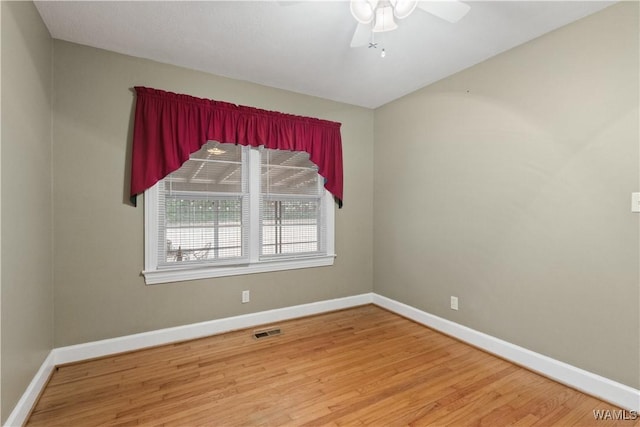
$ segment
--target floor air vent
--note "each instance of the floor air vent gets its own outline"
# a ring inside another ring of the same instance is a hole
[[[280,328],[272,328],[274,329],[270,329],[254,331],[253,335],[255,339],[260,339],[268,337],[282,334],[282,332]]]

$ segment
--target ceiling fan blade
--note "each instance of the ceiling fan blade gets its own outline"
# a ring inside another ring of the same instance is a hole
[[[370,39],[371,35],[371,28],[370,24],[366,24],[358,23],[351,41],[350,46],[353,47],[358,47],[367,45]]]
[[[455,0],[441,0],[439,1],[419,1],[417,7],[435,16],[452,23],[458,22],[463,17],[467,14],[470,9],[468,4]]]

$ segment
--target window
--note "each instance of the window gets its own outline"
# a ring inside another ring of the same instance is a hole
[[[208,142],[177,170],[145,192],[145,279],[147,284],[329,265],[333,265],[333,199],[323,187],[323,180],[307,153],[257,148],[213,142]]]

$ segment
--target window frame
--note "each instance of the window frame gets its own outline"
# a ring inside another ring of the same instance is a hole
[[[260,150],[251,146],[248,150],[248,169],[249,188],[248,261],[239,264],[225,265],[185,264],[179,265],[158,267],[158,242],[159,232],[158,221],[159,211],[158,207],[160,186],[163,181],[160,181],[144,192],[144,268],[142,272],[146,285],[240,275],[318,267],[333,265],[335,257],[335,208],[332,195],[323,187],[323,202],[326,231],[325,240],[326,254],[314,254],[292,255],[278,259],[270,258],[266,260],[260,260],[260,206],[261,202],[260,185],[261,158]]]

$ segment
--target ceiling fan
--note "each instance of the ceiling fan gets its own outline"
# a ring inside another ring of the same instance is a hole
[[[350,44],[351,47],[366,46],[370,41],[372,33],[385,32],[395,30],[398,26],[394,19],[403,19],[407,17],[417,8],[452,23],[456,22],[466,15],[470,8],[467,4],[457,0],[424,1],[414,0],[350,0],[351,13],[358,23]]]

